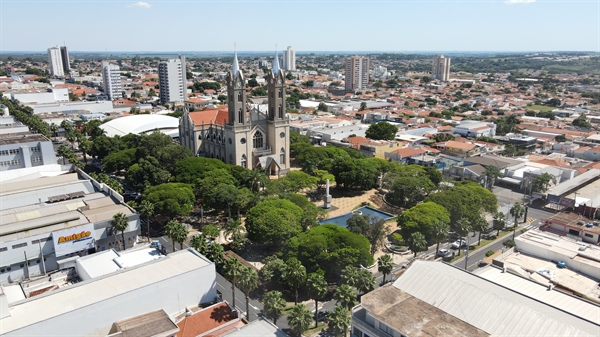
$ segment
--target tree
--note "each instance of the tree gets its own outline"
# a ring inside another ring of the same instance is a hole
[[[376,186],[379,175],[378,169],[365,160],[357,159],[346,156],[339,159],[334,160],[331,166],[331,172],[335,177],[335,181],[344,188],[351,188],[355,187],[365,191]]]
[[[416,205],[425,199],[425,198],[435,187],[429,178],[424,176],[420,176],[416,177],[398,177],[393,183],[385,199],[397,206],[405,208],[410,208]]]
[[[367,106],[366,102],[361,102],[360,106],[359,111],[363,111],[367,109]]]
[[[334,310],[330,313],[329,318],[328,327],[329,333],[337,337],[342,336],[346,336],[349,327],[351,323],[350,310],[342,306],[336,306]]]
[[[408,247],[413,251],[415,258],[417,254],[417,253],[426,249],[427,245],[424,235],[418,232],[414,232],[408,237],[407,241]]]
[[[157,159],[151,156],[144,157],[146,158],[139,159],[138,163],[130,166],[125,175],[126,180],[136,191],[143,191],[149,187],[164,183],[168,181],[170,174],[167,170],[162,169],[163,166],[159,163]]]
[[[154,204],[151,202],[147,200],[142,200],[138,208],[139,213],[144,216],[146,217],[147,233],[148,239],[150,242],[150,218],[154,213]]]
[[[506,227],[506,223],[507,219],[505,214],[501,212],[497,212],[494,214],[493,225],[493,229],[497,230],[497,236],[499,235],[500,231],[501,230],[502,230]]]
[[[303,214],[303,210],[289,200],[281,199],[267,199],[254,206],[247,212],[245,224],[248,232],[248,237],[252,240],[259,243],[265,243],[276,246],[280,246],[290,238],[296,235],[302,231],[301,221]]]
[[[386,236],[386,229],[385,220],[378,217],[370,217],[370,225],[368,229],[364,235],[370,243],[370,252],[373,256],[381,247]]]
[[[263,309],[266,317],[271,318],[276,326],[278,318],[281,317],[286,305],[286,301],[282,297],[282,293],[278,291],[270,291],[265,294],[263,301]]]
[[[208,240],[203,234],[199,234],[192,237],[190,241],[190,246],[198,252],[203,255],[206,256],[206,255],[208,248]]]
[[[207,244],[205,252],[203,255],[211,261],[216,265],[220,265],[224,260],[224,249],[222,245],[217,243],[218,242],[212,242]]]
[[[346,222],[346,228],[353,233],[358,234],[364,235],[368,231],[370,224],[370,216],[367,214],[363,215],[357,214],[353,214]]]
[[[356,301],[356,294],[352,286],[347,284],[343,284],[337,288],[334,293],[333,297],[336,301],[338,303],[343,307],[349,310],[355,305]]]
[[[294,290],[295,298],[295,304],[298,304],[298,292],[299,288],[305,284],[307,276],[306,269],[297,258],[291,258],[286,261],[286,266],[285,279],[289,286]]]
[[[514,217],[513,236],[513,241],[515,237],[516,228],[518,224],[518,219],[524,215],[524,209],[522,205],[518,203],[515,203],[511,208],[510,210],[510,214]]]
[[[208,238],[214,240],[220,235],[220,229],[218,226],[214,225],[205,225],[202,229],[202,233]]]
[[[386,277],[388,275],[392,272],[394,264],[391,256],[387,254],[380,256],[377,260],[378,267],[378,271],[382,273],[383,275],[383,283],[385,283]]]
[[[307,276],[306,286],[309,297],[315,301],[315,329],[318,325],[318,301],[322,299],[328,292],[327,283],[323,275],[319,273],[312,273]]]
[[[481,241],[481,233],[489,229],[489,225],[487,221],[483,218],[480,217],[480,218],[475,221],[472,226],[473,230],[478,232],[478,245],[480,245]]]
[[[436,242],[436,250],[435,257],[437,258],[439,250],[439,244],[448,237],[448,235],[450,228],[449,224],[446,222],[441,221],[437,221],[432,225],[431,230],[431,236]]]
[[[165,227],[165,232],[168,237],[173,241],[173,251],[175,251],[175,243],[180,243],[180,250],[184,249],[183,248],[183,243],[187,239],[188,231],[184,224],[179,223],[175,220],[170,220]]]
[[[104,172],[110,173],[123,170],[129,168],[137,162],[136,154],[137,148],[131,148],[129,149],[113,152],[107,155],[102,161],[102,167]]]
[[[56,123],[51,123],[50,128],[51,131],[54,138],[55,138],[59,129],[58,125],[54,124]]]
[[[317,108],[318,112],[319,111],[327,112],[328,111],[328,107],[324,102],[320,102]]]
[[[249,315],[249,293],[253,290],[258,286],[258,273],[254,268],[250,266],[245,266],[247,267],[241,266],[239,273],[239,278],[238,282],[240,290],[244,291],[246,302],[246,318],[248,321],[250,320]]]
[[[547,172],[535,177],[532,187],[534,191],[539,192],[545,193],[548,189],[551,181],[555,185],[558,179],[553,175]]]
[[[186,215],[190,213],[193,208],[195,197],[190,185],[181,183],[166,183],[155,186],[151,186],[145,190],[143,195],[144,199],[154,204],[155,209],[155,213],[173,217],[179,215]]]
[[[235,287],[237,283],[237,280],[241,270],[242,266],[237,259],[233,258],[225,260],[223,268],[224,277],[231,283],[231,287],[233,300],[232,305],[235,311],[236,306],[235,297]]]
[[[127,216],[123,213],[119,212],[119,213],[115,214],[112,219],[110,224],[113,231],[117,232],[121,232],[122,240],[122,249],[120,250],[124,250],[126,242],[124,236],[124,232],[127,228],[129,223],[129,220]]]
[[[231,219],[226,222],[223,233],[226,239],[229,240],[230,237],[233,241],[230,245],[234,251],[241,251],[245,244],[246,238],[244,234],[244,228],[240,220]]]
[[[490,165],[485,168],[484,176],[486,179],[486,186],[483,187],[485,187],[492,191],[495,179],[496,179],[502,175],[499,169],[495,166]]]
[[[425,200],[427,202],[433,202],[444,207],[448,212],[450,216],[450,220],[451,228],[460,218],[467,218],[472,222],[481,216],[481,212],[486,212],[493,213],[497,208],[497,198],[493,193],[474,182],[458,182],[452,188],[429,195]]]
[[[375,277],[371,272],[367,270],[361,269],[358,274],[358,276],[357,281],[355,286],[361,295],[363,295],[375,289]]]
[[[295,335],[299,336],[310,327],[311,319],[312,321],[311,313],[306,307],[305,305],[301,304],[296,304],[290,311],[287,320],[288,320],[288,324]]]
[[[401,229],[400,230],[401,235],[405,238],[409,238],[413,232],[418,232],[429,238],[434,236],[434,224],[439,222],[448,224],[450,221],[450,214],[444,207],[433,202],[424,202],[409,209],[402,213],[398,218],[398,225]]]
[[[398,132],[398,128],[395,126],[386,122],[380,122],[371,124],[365,133],[366,137],[375,140],[392,140],[395,138],[395,134]]]
[[[567,140],[566,136],[561,134],[562,135],[558,135],[555,137],[555,141],[561,143],[566,142]]]
[[[203,179],[207,173],[217,169],[228,169],[228,165],[217,159],[201,157],[188,157],[176,163],[173,170],[174,181],[191,184],[196,182],[197,179]]]
[[[472,224],[470,220],[466,218],[460,218],[456,223],[453,228],[455,232],[459,235],[461,239],[460,240],[468,235],[472,228]],[[458,255],[460,255],[460,246],[458,250]]]
[[[301,171],[291,171],[279,180],[282,190],[287,193],[296,193],[302,190],[307,189],[313,189],[317,187],[318,178],[310,175]]]

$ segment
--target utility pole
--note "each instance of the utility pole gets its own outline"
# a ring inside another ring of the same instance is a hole
[[[463,269],[467,270],[468,265],[468,261],[469,245],[469,235],[467,235],[466,238],[466,244],[465,261],[465,268]]]

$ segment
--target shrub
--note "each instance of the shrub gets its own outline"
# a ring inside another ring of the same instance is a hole
[[[510,239],[506,239],[508,240],[503,241],[503,245],[507,248],[513,248],[515,245],[514,241]]]
[[[495,252],[492,250],[488,250],[485,255],[487,256],[485,257],[488,257],[492,256]]]

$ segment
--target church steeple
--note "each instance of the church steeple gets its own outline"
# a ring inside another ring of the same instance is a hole
[[[280,71],[280,68],[278,58],[278,54],[276,49],[275,57],[273,63],[272,71],[274,75],[278,75]]]
[[[240,71],[239,66],[237,55],[237,51],[234,51],[234,58],[232,66],[232,70],[231,72],[234,77],[236,77],[239,72]]]
[[[280,68],[278,58],[277,49],[274,57],[272,71],[267,76],[268,102],[268,120],[283,120],[285,113],[285,80],[283,72]]]
[[[240,70],[237,55],[237,51],[234,51],[234,57],[231,71],[227,74],[228,107],[228,124],[233,125],[241,125],[246,123],[246,95],[245,80],[242,71]]]

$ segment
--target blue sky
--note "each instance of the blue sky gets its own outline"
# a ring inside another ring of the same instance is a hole
[[[289,45],[296,51],[509,51],[600,51],[600,0],[451,0],[327,1],[305,0],[269,0],[261,1],[241,0],[173,1],[71,0],[0,0],[0,51],[45,51],[48,47],[65,43],[71,51],[231,51],[235,41],[240,51],[263,51],[274,50],[277,43],[280,50]]]

